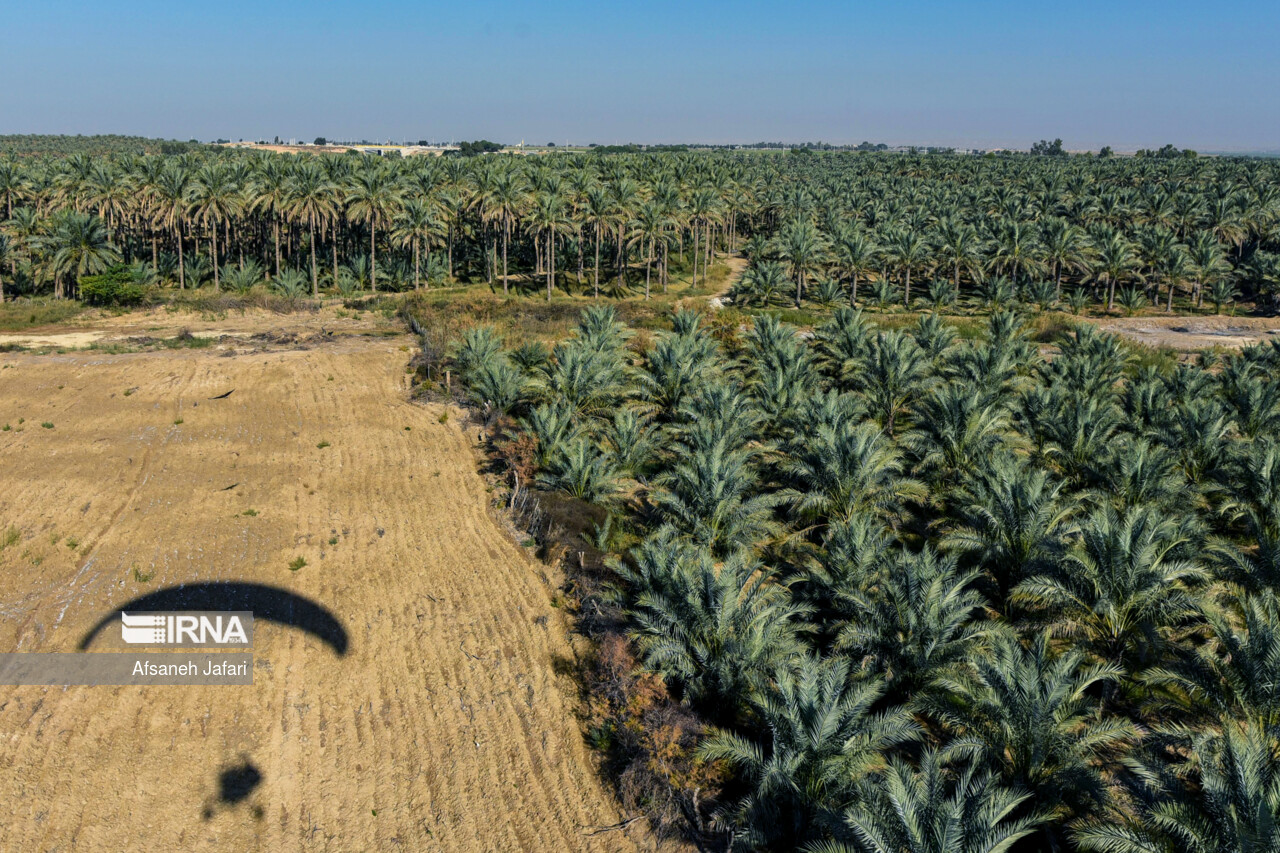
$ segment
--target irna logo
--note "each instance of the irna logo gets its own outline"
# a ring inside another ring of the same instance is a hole
[[[121,612],[122,638],[125,644],[155,646],[175,646],[184,648],[207,647],[251,646],[253,616],[251,612],[156,612],[136,614]]]

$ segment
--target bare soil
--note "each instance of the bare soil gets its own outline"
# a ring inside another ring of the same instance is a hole
[[[1280,318],[1237,317],[1215,315],[1207,316],[1138,317],[1097,321],[1098,327],[1153,347],[1167,347],[1182,351],[1210,349],[1215,347],[1240,348],[1272,340],[1280,340]]]
[[[626,818],[598,777],[578,724],[567,626],[553,603],[557,581],[497,527],[476,464],[474,438],[456,410],[407,402],[408,336],[386,337],[379,322],[255,314],[200,322],[159,314],[102,320],[94,330],[112,335],[307,332],[311,345],[167,351],[0,354],[0,476],[0,543],[11,528],[18,538],[0,550],[0,651],[73,651],[100,619],[142,595],[195,582],[244,582],[281,588],[330,611],[347,636],[345,650],[285,621],[257,621],[252,687],[0,687],[0,850],[285,850],[614,851],[653,847],[641,820],[610,831]],[[316,339],[321,323],[341,333]]]

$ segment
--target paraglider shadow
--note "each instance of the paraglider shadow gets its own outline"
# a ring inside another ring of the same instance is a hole
[[[252,611],[255,620],[265,620],[299,629],[320,639],[340,656],[347,654],[349,641],[347,632],[339,620],[324,606],[283,589],[259,584],[239,582],[206,582],[169,587],[135,598],[102,618],[78,643],[81,650],[87,649],[100,632],[109,625],[117,623],[119,609],[128,612],[142,612],[188,610],[227,611]]]

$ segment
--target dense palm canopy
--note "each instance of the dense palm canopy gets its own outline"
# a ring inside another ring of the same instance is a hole
[[[908,304],[947,295],[938,280],[950,280],[953,300],[1039,302],[1099,298],[1112,310],[1117,302],[1187,308],[1241,298],[1269,305],[1276,297],[1280,250],[1274,162],[1242,159],[1070,158],[835,153],[796,157],[746,153],[556,154],[537,157],[412,158],[392,160],[350,154],[288,155],[225,149],[194,149],[181,153],[0,159],[0,208],[20,262],[10,273],[18,292],[36,292],[57,282],[44,271],[41,244],[19,238],[19,211],[31,210],[39,231],[49,233],[60,210],[102,218],[108,239],[126,261],[147,260],[173,282],[184,286],[189,252],[206,258],[216,283],[229,262],[255,256],[273,276],[285,265],[310,269],[313,287],[341,285],[341,261],[367,255],[369,286],[399,288],[421,283],[420,256],[437,242],[445,249],[437,277],[470,280],[537,283],[598,291],[608,276],[622,294],[638,283],[639,265],[665,285],[672,271],[705,282],[715,253],[745,248],[752,265],[780,263],[799,303],[834,295],[813,283],[836,282],[856,304],[861,283]],[[769,303],[786,295],[772,274],[748,281],[746,300]],[[176,277],[161,260],[161,253],[178,256]],[[321,255],[331,260],[323,282],[318,268]]]
[[[1121,343],[1087,325],[1051,337],[1052,354],[1041,354],[1019,314],[997,310],[975,339],[961,339],[936,315],[890,330],[843,306],[805,336],[768,315],[729,331],[684,310],[672,316],[671,331],[630,340],[613,311],[593,308],[555,352],[503,349],[492,330],[468,332],[454,360],[471,394],[501,401],[489,410],[497,448],[529,446],[542,488],[590,503],[611,518],[588,546],[608,553],[607,592],[584,602],[582,614],[633,649],[642,678],[658,679],[673,709],[630,717],[627,724],[657,742],[635,761],[664,780],[704,849],[841,851],[1275,850],[1280,796],[1280,347],[1270,345],[1200,362],[1140,367]],[[673,711],[696,745],[679,749],[660,736]],[[652,691],[618,699],[621,714],[654,701]],[[794,284],[794,262],[779,261],[783,281]],[[1065,251],[1057,261],[1066,277],[1075,262]]]

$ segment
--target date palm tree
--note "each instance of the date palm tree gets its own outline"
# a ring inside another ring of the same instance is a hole
[[[499,174],[494,184],[490,201],[487,211],[489,215],[499,221],[503,239],[502,255],[503,259],[503,295],[509,295],[508,248],[512,230],[523,214],[529,202],[528,184],[521,172],[515,169],[509,169]],[[599,230],[597,227],[596,252],[596,287],[598,292]]]
[[[800,219],[792,222],[783,229],[778,237],[777,248],[778,253],[790,266],[796,285],[795,307],[801,307],[806,276],[816,271],[825,257],[827,247],[825,239],[811,221]]]
[[[79,277],[103,272],[121,260],[120,252],[109,240],[107,226],[97,215],[65,211],[55,217],[50,233],[39,239],[38,248],[47,260],[48,275],[55,281],[56,298],[67,298],[70,292],[66,285],[70,283],[73,288]]]
[[[825,804],[845,800],[860,780],[886,767],[885,751],[918,738],[918,728],[901,708],[876,709],[885,687],[878,680],[853,680],[848,659],[801,657],[792,667],[779,667],[772,686],[753,699],[752,708],[762,721],[765,736],[759,741],[722,728],[698,750],[704,759],[723,762],[735,769],[746,791],[717,817],[733,838],[751,846],[793,850],[815,837],[828,818]]]
[[[1097,246],[1097,252],[1093,267],[1095,275],[1105,279],[1108,288],[1107,305],[1108,314],[1114,310],[1115,298],[1117,284],[1136,272],[1139,265],[1131,244],[1119,231],[1110,231]]]
[[[217,239],[219,225],[225,223],[242,208],[242,197],[239,186],[234,182],[228,169],[217,163],[206,163],[193,176],[188,194],[188,210],[195,220],[208,228],[211,242],[211,256],[215,289],[220,289],[218,244]]]
[[[354,221],[368,224],[370,231],[370,249],[371,289],[377,293],[377,231],[379,227],[388,227],[403,200],[403,189],[393,173],[379,167],[369,167],[357,171],[351,178],[345,192],[345,201],[349,215]]]
[[[880,249],[867,233],[860,230],[851,230],[839,236],[835,243],[834,249],[836,261],[849,277],[850,287],[850,306],[856,306],[858,282],[860,277],[868,277],[875,268]]]
[[[432,247],[440,244],[436,242],[447,234],[447,228],[437,217],[435,210],[428,200],[417,197],[410,197],[406,201],[394,221],[392,239],[399,245],[409,247],[412,255],[414,272],[414,290],[420,289],[420,272],[421,252],[425,246],[428,269],[430,269]],[[504,287],[506,282],[505,269],[505,240],[504,243]]]
[[[890,234],[887,244],[888,256],[903,274],[904,288],[903,305],[910,307],[911,274],[914,270],[924,268],[930,257],[928,244],[920,234],[911,229],[898,229]]]
[[[934,247],[938,257],[952,266],[953,282],[957,295],[960,291],[962,270],[973,270],[981,260],[980,245],[976,230],[968,224],[947,216],[939,221],[934,237]]]
[[[932,748],[922,755],[919,771],[901,759],[893,758],[888,769],[861,782],[855,802],[844,813],[840,835],[849,841],[823,842],[804,847],[806,853],[1006,853],[1051,818],[1039,810],[1026,813],[1032,795],[1022,790],[1003,786],[989,773],[979,771],[965,761],[948,761],[943,752]]]
[[[535,194],[533,203],[527,214],[527,221],[529,231],[545,240],[547,269],[546,274],[546,300],[551,301],[555,278],[555,251],[557,238],[572,231],[573,227],[569,217],[565,198],[561,193],[554,191],[543,191]]]
[[[319,296],[319,284],[316,246],[317,242],[317,229],[323,229],[331,217],[337,214],[336,199],[339,188],[327,180],[322,170],[312,162],[302,162],[285,185],[282,210],[289,219],[296,222],[305,222],[308,228],[312,285],[312,296]]]

